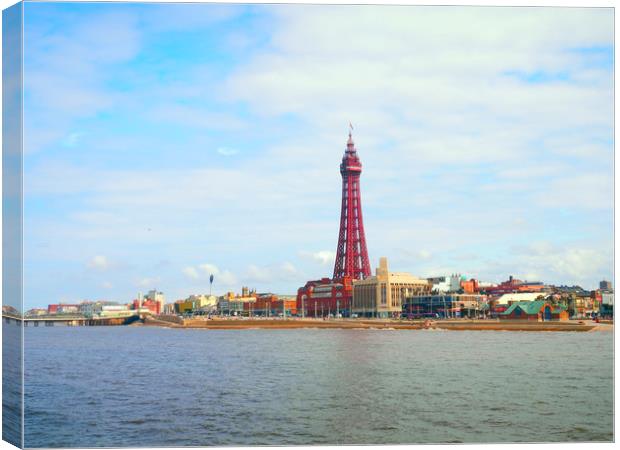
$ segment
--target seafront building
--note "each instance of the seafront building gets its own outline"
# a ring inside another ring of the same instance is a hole
[[[250,316],[252,308],[251,306],[256,300],[257,295],[254,290],[251,291],[243,286],[241,295],[238,295],[233,292],[229,292],[219,298],[217,302],[217,310],[220,315],[233,316],[239,316],[243,315],[245,310],[247,310]]]
[[[402,309],[403,317],[410,318],[450,318],[461,317],[476,318],[488,314],[489,309],[487,304],[485,295],[477,294],[469,294],[450,293],[446,294],[426,294],[407,297],[403,302]]]
[[[293,316],[298,314],[297,307],[296,296],[284,295],[279,295],[271,293],[262,293],[257,295],[254,301],[245,303],[243,313],[248,316],[268,317]]]
[[[383,318],[400,316],[404,299],[415,295],[428,294],[431,289],[431,284],[425,279],[421,279],[407,273],[389,271],[387,257],[381,257],[379,266],[376,270],[376,275],[368,277],[362,280],[354,280],[353,285],[353,292],[352,313],[360,317],[378,317]]]
[[[298,290],[296,305],[299,314],[303,317],[328,317],[332,315],[337,315],[350,316],[349,310],[353,296],[352,281],[351,277],[346,277],[341,280],[333,280],[329,278],[325,278],[313,281],[308,281],[305,286]]]

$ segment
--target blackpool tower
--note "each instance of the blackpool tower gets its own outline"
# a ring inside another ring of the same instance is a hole
[[[358,279],[363,279],[371,275],[371,271],[368,256],[364,231],[361,205],[360,178],[362,167],[350,131],[346,149],[340,167],[340,172],[342,176],[342,197],[340,227],[333,277],[334,280],[341,280],[345,278]]]

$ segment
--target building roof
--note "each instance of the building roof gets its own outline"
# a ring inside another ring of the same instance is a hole
[[[527,314],[537,314],[541,309],[547,302],[543,300],[536,301],[527,301],[514,303],[505,311],[499,314],[508,315],[512,313],[516,308],[520,308],[522,310]]]
[[[497,304],[508,304],[509,300],[511,302],[530,301],[534,301],[542,294],[539,292],[532,293],[510,293],[504,294],[497,300]]]

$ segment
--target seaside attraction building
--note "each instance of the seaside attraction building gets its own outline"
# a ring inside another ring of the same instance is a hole
[[[568,320],[568,313],[565,306],[560,305],[554,306],[543,300],[539,300],[535,301],[526,301],[514,303],[505,311],[499,314],[498,317],[501,320],[520,320],[537,321],[539,322],[557,320],[562,321]]]
[[[331,314],[349,316],[351,312],[351,303],[353,295],[353,281],[368,278],[371,274],[364,230],[361,203],[360,178],[362,166],[350,132],[346,149],[340,165],[342,180],[341,219],[335,264],[332,278],[324,278],[307,282],[305,286],[298,289],[297,298],[297,305],[298,315],[305,317],[324,317]]]

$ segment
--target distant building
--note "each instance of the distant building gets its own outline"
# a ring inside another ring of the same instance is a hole
[[[546,286],[541,282],[537,281],[533,282],[523,281],[513,278],[511,275],[508,280],[501,283],[495,286],[485,288],[485,292],[490,295],[496,295],[508,293],[527,292],[543,292]]]
[[[176,302],[175,302],[174,306],[176,314],[188,314],[192,312],[193,312],[194,307],[194,303],[191,301],[184,300],[180,300]]]
[[[531,293],[512,293],[504,294],[498,297],[490,299],[490,303],[492,307],[492,312],[497,314],[502,313],[508,309],[512,304],[520,302],[534,301],[538,300],[542,295],[544,298],[545,293],[536,292]]]
[[[244,315],[270,317],[284,315],[289,316],[298,315],[296,296],[284,296],[268,293],[263,294],[257,294],[255,301],[244,303]]]
[[[233,292],[229,292],[217,299],[217,310],[220,315],[239,316],[246,314],[247,315],[252,315],[252,306],[256,301],[256,295],[255,291],[243,290],[242,288],[242,292],[247,292],[248,296],[240,295],[242,296],[237,295]]]
[[[47,310],[49,314],[74,314],[80,312],[80,305],[76,304],[49,304]]]
[[[103,306],[111,306],[118,305],[118,302],[108,301],[85,301],[79,304],[79,312],[86,317],[92,317],[98,315],[102,310]]]
[[[469,280],[464,276],[460,274],[453,274],[448,277],[444,276],[438,277],[427,278],[427,280],[432,286],[431,291],[438,294],[443,293],[477,293],[479,290],[479,282],[473,278]]]
[[[449,292],[458,292],[461,288],[461,283],[464,279],[461,274],[452,274],[449,278]]]
[[[186,300],[194,302],[194,310],[209,310],[217,308],[217,297],[212,295],[207,295],[202,294],[198,295],[190,295]]]
[[[599,312],[599,302],[597,301],[595,292],[584,291],[573,295],[571,298],[571,303],[568,308],[572,309],[575,317],[578,318],[587,318],[591,317]]]
[[[365,317],[383,317],[400,316],[402,309],[402,304],[405,299],[412,296],[429,293],[432,285],[425,279],[421,279],[407,273],[389,272],[387,258],[382,257],[375,276],[371,276],[362,280],[354,280],[353,285],[353,294],[352,313]]]
[[[148,298],[142,301],[139,295],[138,299],[134,300],[132,305],[132,309],[137,310],[145,310],[151,313],[151,314],[158,315],[162,313],[161,307],[161,303],[152,299]]]
[[[159,303],[159,311],[163,311],[165,304],[165,297],[163,293],[158,291],[155,289],[149,291],[146,296],[146,299],[149,299],[155,302]]]
[[[601,300],[599,312],[601,316],[613,316],[614,293],[609,293],[603,292],[601,295]]]
[[[121,305],[118,304],[114,305],[103,305],[100,312],[98,314],[99,317],[113,318],[114,317],[126,317],[131,316],[136,314],[136,311],[129,309],[127,305]]]
[[[427,282],[431,285],[431,291],[435,293],[446,293],[450,292],[450,277],[440,276],[442,277],[437,277],[427,278]]]
[[[559,286],[550,286],[551,290],[556,293],[565,294],[588,295],[590,294],[590,291],[585,290],[580,286],[576,285],[570,286],[563,285]]]
[[[600,281],[599,286],[600,290],[603,291],[611,291],[613,290],[612,283],[611,281],[607,281],[603,280],[604,281]]]
[[[467,294],[471,294],[479,292],[479,287],[478,282],[477,280],[472,278],[473,279],[467,280],[461,280],[460,284],[460,288],[462,292]]]

